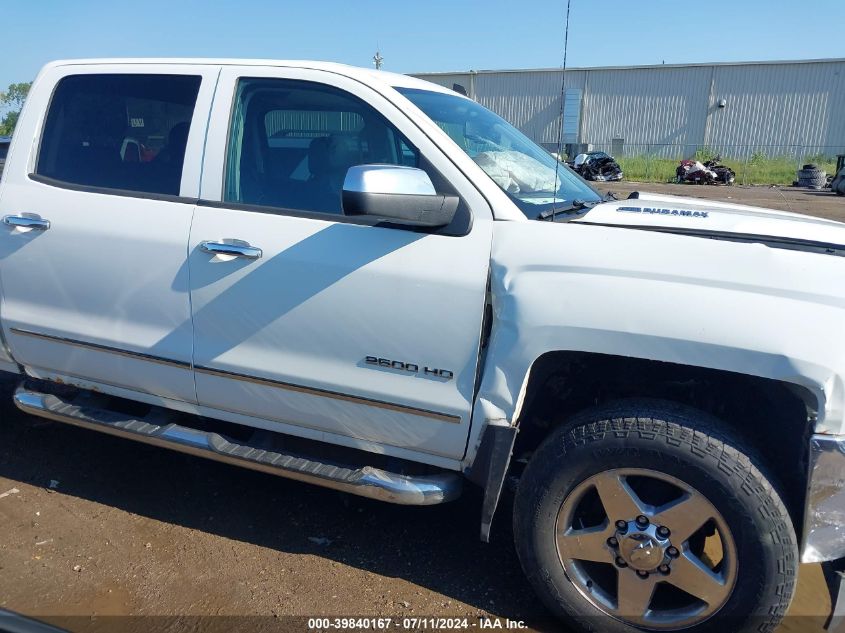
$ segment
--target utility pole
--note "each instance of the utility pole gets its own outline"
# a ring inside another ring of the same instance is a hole
[[[384,58],[381,56],[380,51],[377,50],[375,54],[372,59],[377,70],[381,69],[381,68],[383,64]]]

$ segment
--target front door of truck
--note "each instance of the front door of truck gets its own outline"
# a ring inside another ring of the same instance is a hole
[[[194,354],[198,400],[213,416],[400,456],[427,455],[432,464],[461,458],[465,451],[482,326],[491,236],[491,213],[479,194],[405,116],[375,91],[334,73],[296,69],[223,69],[208,138],[201,199],[192,225],[189,258],[195,339]],[[424,232],[370,223],[342,214],[340,191],[347,167],[364,163],[388,163],[426,168],[441,193],[455,193],[463,199],[454,224],[444,230]]]
[[[208,112],[219,67],[141,65],[134,68],[103,65],[49,67],[36,84],[21,119],[4,176],[0,206],[0,273],[3,293],[2,330],[14,356],[33,375],[192,402],[196,401],[191,364],[192,340],[186,257],[190,223],[199,187],[199,163],[184,158],[201,155]]]

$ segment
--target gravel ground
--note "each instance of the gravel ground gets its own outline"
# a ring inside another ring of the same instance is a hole
[[[534,630],[551,631],[557,628],[524,581],[511,542],[509,499],[501,506],[490,545],[478,541],[480,497],[473,489],[462,500],[439,507],[419,508],[391,506],[42,420],[21,414],[11,405],[12,378],[0,382],[0,607],[56,622],[74,631],[225,630],[262,630],[277,623],[283,629],[306,630],[305,622],[285,620],[285,616],[462,616],[475,622],[480,615],[523,620]],[[845,197],[788,188],[736,187],[731,188],[621,183],[601,188],[624,194],[638,190],[729,199],[845,220]],[[818,566],[802,566],[797,598],[784,631],[819,631],[829,605]],[[113,617],[124,616],[190,616],[184,620]]]

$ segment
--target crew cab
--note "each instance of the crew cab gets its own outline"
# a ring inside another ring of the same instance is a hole
[[[514,482],[513,532],[523,571],[547,606],[579,630],[771,631],[785,614],[793,596],[799,562],[824,562],[834,579],[845,553],[845,224],[752,207],[643,193],[624,200],[607,199],[505,121],[465,96],[410,77],[328,63],[220,60],[86,60],[49,63],[35,81],[20,117],[0,185],[0,266],[2,342],[0,368],[22,376],[13,400],[23,412],[394,503],[424,505],[453,501],[467,484],[482,487],[481,538],[488,540],[505,482]]]

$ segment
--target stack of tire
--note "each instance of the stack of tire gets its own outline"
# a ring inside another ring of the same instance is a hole
[[[805,164],[798,172],[798,186],[814,189],[822,189],[826,184],[827,173],[820,169],[814,164]]]

